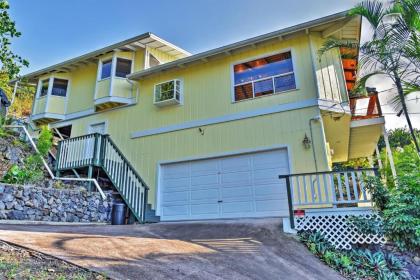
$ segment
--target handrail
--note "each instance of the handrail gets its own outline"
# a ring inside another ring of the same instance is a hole
[[[328,174],[339,173],[348,172],[367,171],[376,171],[379,169],[375,168],[365,168],[361,169],[350,169],[335,171],[325,171],[306,173],[295,173],[289,174],[279,175],[279,179],[284,179],[287,177],[299,176],[314,175]]]
[[[74,178],[56,177],[51,170],[47,163],[43,157],[41,157],[44,166],[48,172],[52,180],[69,181],[91,182],[95,185],[102,198],[102,199],[106,200],[106,196],[98,183],[96,179],[90,178]],[[34,149],[38,154],[40,153],[35,143],[34,143],[32,138],[25,126],[13,125],[5,125],[2,127],[9,128],[19,128],[23,129],[31,144]]]
[[[58,148],[56,165],[57,171],[82,167],[90,167],[94,166],[102,168],[102,169],[108,177],[134,215],[140,222],[144,220],[146,210],[147,199],[147,195],[149,188],[146,183],[118,147],[113,141],[110,136],[98,133],[93,133],[59,141]]]
[[[124,155],[119,149],[115,143],[109,136],[110,135],[104,135],[112,145],[113,147],[118,153],[125,161],[127,165],[131,168],[134,174],[135,174],[146,189],[149,190],[149,188],[142,178],[137,172],[136,170]]]
[[[289,215],[291,228],[294,229],[294,207],[302,208],[311,207],[324,207],[329,204],[331,208],[340,205],[352,205],[358,203],[372,203],[367,190],[364,176],[368,173],[377,173],[377,168],[367,168],[365,169],[354,169],[334,171],[288,174],[277,176],[281,180],[285,179],[285,185],[287,193]]]

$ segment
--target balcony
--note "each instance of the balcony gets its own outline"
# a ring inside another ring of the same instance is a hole
[[[373,88],[367,88],[368,92],[367,96],[356,96],[350,97],[350,109],[352,114],[350,126],[350,138],[349,159],[370,156],[374,151],[380,136],[382,134],[385,121],[383,117],[377,91]]]

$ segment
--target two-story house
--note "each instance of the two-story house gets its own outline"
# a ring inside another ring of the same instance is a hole
[[[38,84],[31,120],[38,125],[48,125],[71,138],[62,141],[59,148],[57,169],[60,173],[73,168],[101,167],[116,187],[132,211],[141,217],[145,200],[161,219],[166,221],[222,218],[288,216],[288,207],[285,183],[278,178],[279,174],[318,172],[331,170],[333,162],[343,162],[353,158],[372,155],[384,124],[375,92],[363,98],[350,98],[349,93],[353,83],[357,60],[347,59],[342,50],[331,51],[319,58],[318,51],[326,39],[331,36],[356,41],[360,40],[361,18],[348,16],[343,12],[196,54],[192,54],[150,33],[144,34],[26,75],[29,80]],[[149,188],[147,196],[144,188],[146,184]]]

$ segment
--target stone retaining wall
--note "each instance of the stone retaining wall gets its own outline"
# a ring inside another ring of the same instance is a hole
[[[41,188],[30,186],[26,186],[8,185],[0,183],[0,219],[19,220],[47,221],[62,222],[105,222],[109,221],[111,206],[111,194],[107,193],[107,199],[104,201],[98,193],[89,193],[84,189],[76,189]]]

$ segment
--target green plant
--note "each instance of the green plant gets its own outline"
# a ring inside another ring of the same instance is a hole
[[[13,165],[7,172],[4,176],[3,179],[4,182],[12,184],[17,184],[24,183],[26,179],[26,175],[25,171],[20,168],[19,166],[15,165]]]
[[[360,216],[352,216],[348,218],[348,222],[354,226],[360,233],[367,234],[383,234],[383,224],[381,220],[374,217],[367,218]]]
[[[4,176],[3,179],[4,182],[12,184],[20,184],[33,183],[38,181],[42,179],[44,175],[42,168],[43,168],[42,164],[42,158],[38,155],[34,154],[26,158],[23,167],[19,167],[18,165],[13,165],[7,172]]]
[[[398,177],[398,187],[392,190],[389,201],[383,213],[385,235],[391,240],[402,250],[417,250],[420,246],[420,174],[417,176],[406,176]]]
[[[379,177],[374,177],[370,176],[365,178],[366,183],[365,187],[367,191],[371,194],[371,198],[372,202],[374,202],[376,208],[380,211],[382,211],[386,206],[389,200],[389,191],[384,185]]]
[[[330,244],[321,233],[306,231],[298,233],[300,239],[308,248],[311,251],[327,264],[338,271],[349,279],[379,279],[383,280],[400,279],[405,279],[406,275],[403,269],[404,267],[403,263],[395,256],[391,254],[386,254],[379,250],[379,251],[374,252],[368,249],[353,249],[349,251],[336,249]],[[321,248],[328,248],[324,250]]]
[[[41,129],[41,130],[37,143],[37,147],[39,151],[39,152],[43,157],[47,156],[48,152],[51,148],[53,143],[53,135],[51,131],[45,126],[44,125]]]

